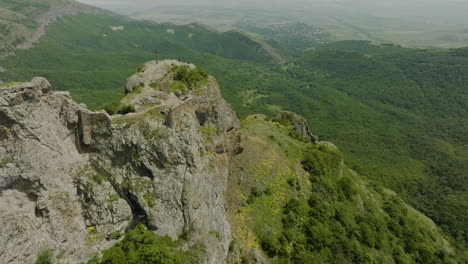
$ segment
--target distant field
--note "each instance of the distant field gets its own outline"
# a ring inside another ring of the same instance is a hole
[[[254,26],[273,24],[303,22],[310,25],[325,28],[330,35],[332,40],[367,40],[396,43],[407,46],[419,47],[451,48],[468,46],[468,31],[466,18],[460,17],[464,7],[468,11],[468,7],[464,6],[457,13],[452,15],[457,19],[443,19],[439,13],[432,13],[421,16],[417,9],[400,12],[395,11],[386,13],[381,10],[360,10],[344,3],[338,8],[333,6],[319,5],[304,6],[304,8],[286,8],[279,11],[269,7],[259,8],[237,8],[233,7],[225,8],[213,6],[182,5],[174,6],[161,6],[157,8],[139,12],[133,15],[135,18],[153,20],[159,22],[186,23],[199,22],[213,27],[222,31],[236,28],[238,23],[246,19]],[[441,10],[449,18],[451,10]]]

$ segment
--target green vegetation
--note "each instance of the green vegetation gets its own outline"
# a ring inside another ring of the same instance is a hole
[[[201,125],[200,130],[206,141],[207,142],[211,142],[214,138],[218,134],[217,131],[216,127],[212,126],[202,126]]]
[[[100,108],[97,109],[101,110],[101,109],[105,111],[110,115],[118,114],[117,113],[120,103],[120,101],[113,101],[115,102],[110,102],[106,104]]]
[[[52,7],[67,8],[73,6],[81,6],[78,3],[64,0],[45,0],[41,1],[29,0],[23,0],[19,1],[13,0],[0,0],[0,17],[2,18],[2,22],[0,26],[0,32],[2,44],[0,48],[0,56],[9,55],[18,46],[25,43],[26,39],[35,33],[40,23],[36,21],[35,18],[39,17],[49,11]]]
[[[48,28],[46,36],[31,50],[17,50],[17,56],[8,58],[1,63],[8,71],[0,74],[0,79],[7,81],[28,81],[35,76],[43,76],[50,80],[54,89],[71,91],[75,100],[86,103],[92,109],[104,108],[110,113],[117,113],[118,101],[125,95],[122,86],[135,69],[144,62],[154,58],[154,50],[158,51],[159,58],[181,58],[201,66],[218,79],[224,97],[231,103],[241,118],[253,113],[262,113],[274,116],[279,109],[291,110],[305,116],[320,139],[335,143],[346,156],[346,163],[359,174],[397,192],[403,199],[435,221],[452,239],[462,252],[468,240],[467,193],[468,150],[466,146],[468,126],[468,96],[466,92],[468,65],[468,49],[438,50],[422,50],[403,48],[396,45],[354,41],[332,43],[294,55],[286,65],[274,65],[271,57],[263,52],[258,43],[235,31],[219,34],[198,25],[182,26],[123,20],[119,17],[81,14],[64,18]],[[110,26],[123,25],[125,29],[121,31],[111,31]],[[281,51],[284,47],[279,41],[274,48]],[[187,85],[183,78],[175,86]],[[269,195],[262,195],[257,201],[268,199]],[[276,134],[269,141],[279,141]],[[288,155],[297,155],[293,150],[288,150]],[[174,34],[166,32],[173,28]]]
[[[150,207],[154,207],[155,203],[154,199],[153,194],[149,193],[145,193],[143,196],[143,197],[145,201],[148,205]]]
[[[157,90],[161,87],[159,87],[160,84],[158,80],[156,80],[152,82],[148,85],[152,88]]]
[[[87,165],[80,169],[75,176],[75,181],[77,182],[83,180],[86,185],[93,186],[96,184],[99,185],[108,180],[109,178],[101,173],[96,171],[93,167]]]
[[[0,83],[0,87],[11,86],[16,85],[21,83],[15,82],[7,82],[5,83]]]
[[[338,103],[334,103],[335,112],[326,114],[327,118],[319,118],[316,113],[321,107],[311,100],[303,101],[309,106],[307,111],[301,111],[313,124],[317,124],[314,130],[324,139],[337,143],[346,154],[348,164],[362,175],[382,183],[387,187],[398,191],[409,203],[429,216],[446,231],[459,241],[458,245],[463,245],[467,240],[468,228],[465,224],[468,220],[461,212],[467,209],[465,201],[468,186],[466,180],[468,151],[463,142],[467,142],[468,120],[468,96],[464,88],[467,82],[463,72],[468,71],[468,57],[459,54],[463,50],[439,51],[413,50],[402,53],[393,53],[370,57],[365,54],[338,50],[324,50],[309,54],[302,59],[297,69],[293,70],[301,78],[308,83],[309,88],[303,88],[301,94],[314,93],[321,90],[318,86],[332,88],[322,100],[330,102],[332,96],[343,99]],[[310,75],[315,71],[321,74]],[[309,68],[307,72],[300,69]]]
[[[114,232],[110,233],[112,234],[109,234],[108,238],[112,240],[118,240],[121,236],[122,238],[122,236],[121,232],[117,231]]]
[[[310,123],[313,131],[322,140],[334,142],[345,154],[347,164],[361,175],[398,192],[404,200],[431,218],[456,240],[456,244],[463,252],[468,236],[466,209],[467,189],[466,173],[468,169],[468,151],[466,147],[468,126],[468,96],[464,88],[468,82],[464,73],[468,71],[468,57],[464,48],[446,51],[405,49],[388,45],[377,48],[369,42],[349,42],[334,45],[335,49],[323,47],[307,53],[295,62],[277,69],[266,71],[260,67],[254,68],[247,66],[226,70],[219,80],[225,96],[242,116],[247,113],[262,113],[275,116],[278,109],[286,109],[303,115]],[[256,89],[263,97],[248,105],[244,105],[238,95],[244,91]],[[365,54],[355,51],[360,44],[362,51],[368,51],[376,55]]]
[[[117,194],[111,194],[108,199],[108,202],[114,202],[119,200],[120,198],[121,197]]]
[[[456,257],[441,232],[423,216],[407,205],[395,194],[375,184],[368,184],[342,163],[343,157],[338,150],[327,144],[302,143],[290,137],[286,128],[280,124],[267,121],[249,119],[243,122],[243,128],[247,135],[246,149],[235,162],[228,196],[231,219],[234,224],[234,234],[241,247],[260,247],[273,263],[456,263]],[[258,149],[262,149],[263,156],[256,155]],[[268,190],[272,195],[265,195],[262,189]],[[271,144],[271,136],[275,137],[275,143]],[[246,204],[241,204],[246,198]]]
[[[52,252],[48,249],[44,249],[39,252],[37,258],[35,262],[35,264],[51,264],[55,263],[54,258],[54,256]]]
[[[134,112],[136,111],[133,105],[125,104],[120,106],[119,106],[117,110],[117,114],[121,114],[123,115]]]
[[[187,65],[182,66],[173,66],[170,71],[173,75],[173,80],[170,84],[170,88],[171,92],[180,91],[184,95],[191,91],[197,92],[208,80],[209,76],[204,70],[197,66],[193,70]]]
[[[263,64],[268,64],[273,60],[271,56],[257,50],[262,50],[257,42],[249,41],[247,36],[237,32],[218,34],[198,25],[180,26],[137,21],[129,21],[115,16],[83,14],[68,16],[60,19],[60,23],[56,23],[48,27],[46,36],[31,50],[16,50],[17,56],[8,58],[2,61],[2,66],[8,70],[0,75],[1,80],[24,81],[29,81],[36,76],[42,76],[48,78],[55,90],[65,90],[70,91],[74,99],[81,103],[85,103],[92,109],[101,108],[110,102],[118,101],[125,95],[122,87],[126,81],[142,63],[154,59],[154,51],[158,51],[158,59],[171,58],[179,58],[197,64],[208,70],[230,68],[225,65],[235,65],[243,60]],[[205,75],[201,69],[197,68],[193,75],[188,77],[201,77]],[[112,31],[111,26],[120,25],[125,26],[123,31]],[[166,33],[168,28],[174,29],[175,34]],[[193,34],[193,38],[187,38],[187,34]],[[187,81],[193,81],[198,79],[191,79]]]
[[[204,70],[197,66],[196,65],[195,69],[190,69],[190,67],[186,65],[182,66],[175,66],[170,70],[172,71],[174,75],[173,79],[180,82],[184,83],[190,90],[193,90],[198,88],[202,85],[206,83],[208,79],[208,75]]]
[[[110,115],[119,114],[124,115],[135,112],[136,110],[134,106],[129,104],[121,104],[120,101],[115,101],[104,105],[103,107],[96,109],[99,110],[104,110]]]
[[[170,91],[173,92],[177,91],[178,90],[183,94],[185,95],[188,91],[187,85],[184,83],[180,81],[173,81],[170,85]]]
[[[306,137],[302,134],[296,130],[294,129],[293,125],[291,125],[290,121],[286,119],[276,118],[268,118],[265,120],[270,121],[271,121],[279,124],[287,128],[288,128],[289,132],[288,135],[294,139],[307,143],[311,141],[310,138]]]
[[[424,228],[418,226],[419,219],[414,219],[408,214],[408,210],[401,200],[393,195],[377,194],[383,201],[384,214],[379,214],[378,207],[374,201],[363,199],[366,208],[360,211],[355,209],[358,190],[354,179],[351,174],[343,175],[338,181],[337,177],[340,167],[340,154],[320,146],[318,149],[310,149],[306,151],[302,164],[305,170],[311,174],[312,188],[310,196],[305,199],[292,198],[285,204],[282,217],[283,231],[277,236],[273,236],[263,233],[259,234],[260,244],[269,256],[281,259],[280,263],[286,263],[291,259],[295,263],[341,263],[345,262],[362,263],[381,263],[392,259],[382,254],[389,245],[395,252],[388,252],[396,263],[444,263],[446,252],[441,251],[432,244],[432,239]],[[360,195],[361,200],[365,195]]]
[[[13,162],[14,161],[13,157],[9,156],[4,158],[0,161],[0,168],[2,168],[6,166],[8,164]]]
[[[86,263],[89,264],[116,264],[120,263],[145,264],[171,264],[194,263],[198,263],[198,260],[192,258],[198,253],[194,251],[183,252],[179,252],[178,248],[181,244],[177,241],[173,241],[168,237],[157,237],[152,231],[148,230],[141,223],[134,229],[129,231],[122,240],[110,248],[102,252],[102,258],[100,259],[95,258]]]
[[[263,194],[263,192],[257,187],[255,186],[251,188],[251,191],[249,196],[246,202],[248,203],[246,204],[253,204],[257,198],[261,197]]]

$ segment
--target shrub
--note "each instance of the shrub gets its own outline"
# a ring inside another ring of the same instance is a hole
[[[263,193],[262,192],[258,187],[255,186],[251,188],[251,192],[247,200],[248,205],[249,204],[253,204],[256,198],[261,197]]]
[[[102,107],[102,110],[105,110],[109,115],[113,115],[117,113],[117,109],[118,109],[120,103],[117,100],[116,102],[112,102],[107,104]]]
[[[149,207],[154,207],[155,203],[154,199],[153,194],[149,193],[145,193],[143,196],[143,197],[145,201]]]
[[[296,182],[294,178],[289,178],[288,177],[287,182],[290,187],[295,187]]]
[[[117,111],[118,114],[122,114],[123,115],[134,112],[136,111],[133,105],[125,104],[127,105],[124,105],[120,106],[118,110]]]
[[[38,254],[35,264],[53,264],[54,262],[54,257],[52,252],[48,249],[43,249],[45,250],[41,250]]]
[[[122,235],[119,231],[114,231],[116,232],[111,232],[113,233],[109,234],[108,239],[114,240],[118,240]]]
[[[272,118],[268,120],[272,120],[270,121],[278,123],[283,126],[288,126],[290,125],[290,121],[286,119],[274,118]]]
[[[356,189],[355,184],[351,178],[350,177],[346,177],[344,176],[338,183],[341,190],[345,196],[345,197],[349,199],[353,196],[357,194],[357,190]]]
[[[272,189],[269,187],[265,189],[263,193],[268,196],[272,195]]]
[[[185,65],[181,66],[174,66],[170,71],[174,73],[174,80],[182,82],[186,84],[188,88],[192,90],[192,89],[197,88],[208,80],[208,75],[204,70],[197,66],[195,69],[191,69],[189,66]]]
[[[275,235],[271,233],[267,233],[265,232],[259,236],[260,244],[262,248],[267,254],[269,257],[273,257],[281,254],[282,252],[282,247]]]
[[[176,253],[173,249],[169,238],[158,238],[153,232],[148,230],[140,223],[135,229],[128,232],[123,240],[119,242],[111,248],[103,251],[103,256],[99,263],[104,264],[125,264],[129,263],[138,264],[183,264],[183,254]]]
[[[143,63],[142,66],[141,64],[137,70],[137,72],[139,72],[140,73],[145,71],[146,67],[145,63],[144,65]]]
[[[294,139],[305,143],[309,143],[310,142],[310,138],[304,137],[303,134],[302,134],[296,130],[292,129],[291,129],[289,133],[289,136]]]
[[[188,89],[186,83],[179,81],[175,81],[170,84],[170,91],[172,92],[176,92],[174,91],[179,90],[182,94],[186,94],[188,91]]]
[[[333,233],[329,230],[327,225],[323,224],[316,224],[318,225],[308,226],[307,229],[307,235],[309,244],[314,248],[319,250],[323,248],[326,248],[330,246],[333,240]]]
[[[231,240],[231,242],[229,244],[229,249],[228,247],[229,252],[233,252],[234,249],[236,245],[235,240]]]

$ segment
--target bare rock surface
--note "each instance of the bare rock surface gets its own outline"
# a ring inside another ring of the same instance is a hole
[[[0,83],[0,263],[32,263],[40,250],[47,248],[51,250],[59,257],[59,263],[80,263],[86,261],[118,241],[111,239],[114,234],[121,234],[138,223],[142,223],[159,235],[167,235],[176,240],[181,234],[188,232],[188,238],[180,250],[185,250],[195,245],[201,245],[205,248],[202,263],[225,263],[229,245],[232,239],[230,226],[227,220],[224,198],[227,183],[229,160],[231,156],[242,151],[238,120],[231,108],[222,98],[215,80],[211,77],[196,93],[189,93],[186,100],[179,99],[174,93],[151,88],[159,103],[147,108],[137,104],[138,112],[125,115],[110,116],[105,112],[93,112],[74,102],[67,92],[53,92],[48,81],[42,78],[35,78],[29,83]],[[169,69],[168,65],[182,63],[173,61],[147,63],[145,71],[129,79],[129,83],[156,80],[164,77]],[[140,102],[147,94],[142,92],[126,103]]]

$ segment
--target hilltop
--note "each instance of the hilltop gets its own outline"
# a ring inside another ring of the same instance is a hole
[[[73,102],[67,92],[53,92],[48,81],[42,78],[34,78],[32,82],[3,84],[0,89],[1,142],[0,157],[1,223],[1,246],[0,263],[33,262],[42,249],[53,252],[61,263],[78,263],[89,260],[100,250],[112,245],[129,230],[140,224],[162,236],[167,236],[174,240],[180,239],[177,249],[199,255],[202,263],[223,263],[232,234],[225,213],[223,196],[228,175],[227,160],[239,150],[239,122],[231,108],[221,98],[215,81],[206,75],[198,81],[179,81],[176,69],[187,69],[188,77],[192,72],[191,65],[173,61],[166,62],[149,64],[138,75],[157,72],[163,73],[171,85],[176,82],[178,89],[187,86],[186,94],[191,98],[177,99],[175,91],[154,87],[154,93],[146,98],[153,101],[150,106],[142,105],[132,114],[110,116],[105,112],[93,112]],[[162,76],[154,74],[152,81],[162,80]],[[139,91],[135,90],[127,96],[140,96]]]

